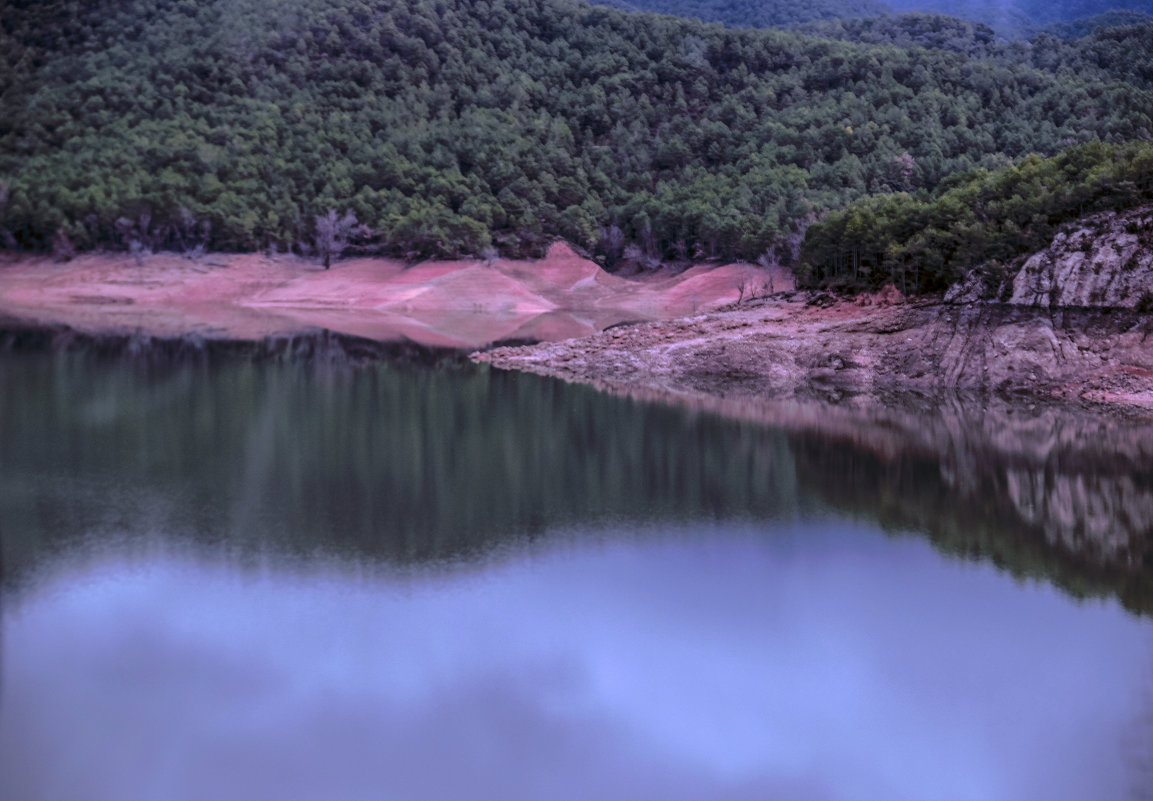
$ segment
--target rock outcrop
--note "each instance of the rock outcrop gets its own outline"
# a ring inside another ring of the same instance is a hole
[[[1058,233],[1048,247],[1009,270],[975,270],[940,302],[904,303],[898,292],[888,303],[847,303],[824,293],[783,293],[724,311],[608,331],[583,339],[519,349],[500,349],[475,357],[498,366],[595,384],[614,391],[656,389],[686,398],[743,396],[778,400],[864,396],[877,398],[904,393],[938,397],[957,392],[1104,405],[1146,415],[1153,412],[1153,224],[1153,205],[1122,212],[1088,216]]]
[[[759,301],[738,309],[614,329],[586,338],[519,348],[499,348],[473,357],[494,365],[593,384],[612,391],[631,392],[639,388],[656,389],[693,400],[708,395],[779,400],[865,396],[879,398],[904,393],[938,397],[958,392],[981,395],[1015,396],[1030,403],[1045,401],[1102,404],[1148,414],[1153,408],[1153,315],[1113,309],[1040,309],[991,303],[960,307],[935,302],[866,308],[842,301],[823,309],[808,304],[800,293],[789,300]]]
[[[1048,248],[1028,258],[1013,280],[1009,303],[1042,307],[1097,307],[1134,308],[1146,297],[1146,304],[1153,304],[1153,208],[1145,207],[1122,214],[1106,213],[1086,218],[1070,229],[1058,234]]]
[[[946,294],[946,302],[961,304],[985,301],[1001,301],[1013,305],[1040,308],[1115,308],[1153,310],[1153,207],[1145,206],[1122,213],[1106,212],[1083,218],[1057,234],[1048,247],[1034,254],[1003,276],[983,267],[974,271]]]

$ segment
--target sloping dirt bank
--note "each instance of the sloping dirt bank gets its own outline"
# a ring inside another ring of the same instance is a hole
[[[496,366],[587,383],[613,392],[691,401],[732,414],[733,406],[801,401],[847,405],[900,405],[960,394],[980,398],[1012,398],[1030,404],[1049,402],[1106,408],[1129,415],[1153,416],[1153,316],[1112,309],[1037,309],[990,304],[956,305],[937,303],[862,306],[842,301],[825,308],[810,304],[807,293],[788,293],[730,310],[700,314],[675,320],[618,327],[587,338],[522,347],[505,347],[474,355],[475,360]]]
[[[660,319],[724,305],[765,287],[791,285],[791,277],[782,271],[772,274],[750,265],[699,265],[679,273],[660,273],[632,280],[609,274],[562,243],[555,243],[541,260],[427,262],[412,266],[384,259],[352,259],[335,263],[330,270],[291,256],[268,257],[260,254],[213,254],[194,260],[174,254],[159,254],[136,260],[124,254],[86,254],[64,264],[45,258],[22,258],[0,265],[0,314],[42,325],[62,325],[87,333],[141,332],[155,337],[187,335],[250,340],[322,329],[382,341],[407,340],[430,346],[471,349],[497,341],[517,339],[546,340],[588,335],[622,321]]]

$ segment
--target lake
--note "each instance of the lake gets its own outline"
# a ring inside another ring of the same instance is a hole
[[[530,376],[501,373],[430,351],[384,360],[288,350],[12,345],[0,357],[0,798],[17,800],[276,799],[1086,799],[1150,798],[1153,760],[1153,434],[1141,426],[957,404],[855,427],[830,411],[802,425],[641,403]]]

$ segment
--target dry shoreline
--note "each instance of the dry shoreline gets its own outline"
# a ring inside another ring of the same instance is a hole
[[[0,317],[88,333],[244,340],[327,331],[380,342],[407,342],[473,352],[473,361],[588,384],[615,393],[696,405],[731,415],[774,419],[824,417],[832,407],[854,414],[929,405],[964,395],[986,405],[991,397],[1024,409],[1045,403],[1107,416],[1153,419],[1153,316],[1129,309],[1035,308],[977,301],[958,304],[866,296],[853,302],[791,290],[787,275],[770,275],[749,265],[699,265],[686,271],[632,280],[609,274],[561,242],[536,262],[438,262],[410,266],[382,260],[358,259],[336,263],[330,271],[293,257],[215,254],[196,261],[168,253],[136,262],[125,255],[86,255],[64,265],[30,257],[0,264]],[[747,294],[765,291],[766,279],[789,290],[750,300]],[[537,340],[538,345],[484,349],[501,341]]]
[[[0,315],[44,325],[62,325],[87,333],[136,331],[163,338],[184,335],[249,340],[323,330],[380,341],[409,341],[431,347],[474,349],[502,340],[551,340],[588,335],[623,321],[663,319],[729,304],[766,282],[791,286],[791,277],[779,269],[775,275],[748,264],[704,264],[632,279],[610,274],[558,241],[542,259],[532,261],[470,260],[408,264],[392,260],[361,258],[335,262],[330,269],[290,255],[212,254],[193,260],[177,254],[156,254],[136,260],[125,254],[85,254],[63,264],[44,257],[21,257],[0,264]]]
[[[1153,257],[1145,233],[1153,222],[1153,207],[1140,207],[1121,213],[1108,212],[1085,217],[1056,235],[1051,243],[997,279],[977,269],[949,291],[946,302],[904,302],[894,288],[849,300],[789,292],[724,311],[692,315],[680,320],[634,326],[579,340],[520,349],[501,349],[480,358],[494,365],[595,384],[610,391],[661,396],[709,405],[776,405],[810,401],[827,411],[830,405],[893,408],[943,402],[958,395],[974,397],[982,405],[993,398],[1026,408],[1047,404],[1112,416],[1153,418],[1153,308]]]
[[[844,301],[814,305],[811,293],[789,293],[728,309],[665,321],[618,327],[587,338],[527,346],[498,348],[472,356],[478,362],[589,384],[614,393],[689,403],[740,416],[764,416],[752,410],[772,405],[776,418],[785,407],[836,405],[844,409],[930,405],[949,398],[1000,399],[1026,408],[1050,404],[1117,416],[1153,418],[1153,316],[1118,309],[1037,309],[988,304],[953,305],[933,301],[877,306]]]

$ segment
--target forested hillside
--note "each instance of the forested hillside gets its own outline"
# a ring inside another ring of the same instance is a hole
[[[982,267],[991,286],[1001,283],[1002,270],[1017,258],[1037,251],[1048,245],[1061,224],[1093,212],[1130,208],[1153,200],[1153,142],[1111,146],[1099,142],[1077,147],[1045,161],[1033,155],[1010,167],[994,171],[979,170],[950,177],[932,195],[917,197],[904,192],[870,197],[832,214],[808,228],[802,250],[802,276],[810,283],[854,289],[875,288],[890,282],[910,293],[941,291],[975,267]],[[1144,234],[1153,246],[1153,231]]]
[[[867,19],[841,19],[809,23],[798,28],[798,32],[846,42],[903,48],[916,47],[951,51],[975,59],[1026,65],[1060,76],[1077,76],[1079,80],[1120,81],[1153,90],[1153,19],[1139,15],[1115,15],[1119,18],[1130,20],[1130,24],[1091,28],[1082,37],[1068,37],[1069,27],[1053,26],[1051,32],[1038,34],[1031,41],[1011,41],[998,38],[990,27],[954,17],[923,14],[908,14]],[[1134,24],[1132,19],[1145,19]]]
[[[1052,23],[1047,26],[1041,31],[1062,38],[1073,39],[1088,35],[1099,29],[1153,23],[1153,8],[1148,11],[1113,10],[1068,21]]]
[[[412,257],[477,253],[493,246],[511,255],[537,252],[556,235],[588,248],[610,267],[621,258],[758,257],[819,214],[873,192],[931,190],[947,175],[977,167],[996,168],[1031,153],[1051,154],[1078,142],[1153,138],[1148,29],[1131,32],[1112,49],[1072,43],[1051,63],[1025,50],[982,50],[978,58],[953,50],[861,45],[771,30],[739,30],[558,0],[17,0],[0,19],[0,235],[9,248],[121,247],[307,250],[315,246],[317,217],[334,209],[354,249]]]

